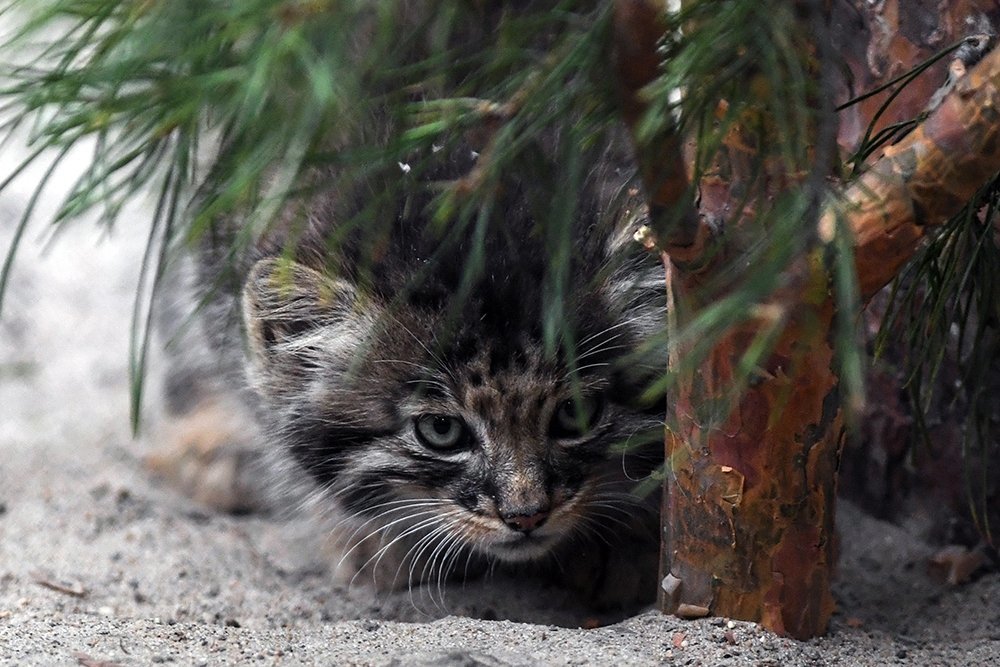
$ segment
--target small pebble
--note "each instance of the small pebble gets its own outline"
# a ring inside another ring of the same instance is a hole
[[[734,621],[730,620],[726,623],[726,627],[729,629],[733,629],[735,628],[735,624]]]
[[[109,606],[102,606],[97,609],[98,614],[102,616],[109,617],[114,615],[114,609]]]

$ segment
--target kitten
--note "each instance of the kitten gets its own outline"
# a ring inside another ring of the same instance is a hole
[[[169,334],[175,341],[200,336],[214,353],[177,363],[167,387],[173,413],[189,416],[210,412],[231,422],[187,439],[184,449],[197,455],[157,461],[160,468],[185,482],[193,494],[228,509],[243,507],[265,485],[339,518],[331,530],[341,541],[347,572],[389,589],[476,571],[492,563],[526,565],[581,589],[602,607],[650,600],[655,592],[659,495],[632,492],[662,464],[662,407],[642,395],[666,358],[662,349],[646,345],[663,332],[665,305],[662,266],[631,239],[637,225],[624,198],[613,196],[630,181],[614,140],[592,173],[571,227],[572,253],[561,265],[551,258],[553,241],[539,221],[553,201],[536,197],[539,183],[508,177],[497,191],[491,218],[441,235],[429,221],[430,195],[417,183],[379,215],[384,224],[349,225],[378,184],[369,182],[349,193],[327,193],[286,214],[283,223],[232,264],[223,259],[232,230],[222,223],[200,252],[196,291],[205,302],[201,329]],[[240,440],[268,453],[271,481],[249,471]],[[466,174],[475,159],[449,162],[447,176]],[[165,318],[176,324],[185,320],[174,311]]]

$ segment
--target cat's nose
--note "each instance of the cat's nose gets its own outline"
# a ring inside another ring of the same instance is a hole
[[[506,525],[510,528],[527,534],[543,525],[549,514],[548,510],[544,510],[526,514],[512,514],[504,515],[503,519]]]

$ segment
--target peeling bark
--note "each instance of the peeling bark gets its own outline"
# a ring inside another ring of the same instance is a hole
[[[845,204],[841,207],[830,207],[820,222],[820,236],[830,237],[837,214],[844,216],[855,236],[855,252],[862,295],[868,299],[894,277],[913,253],[929,227],[943,223],[958,212],[1000,167],[1000,52],[999,48],[991,53],[958,82],[953,91],[927,120],[899,143],[887,148],[882,158],[844,193]]]

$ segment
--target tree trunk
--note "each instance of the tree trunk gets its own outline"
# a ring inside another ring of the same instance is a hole
[[[687,617],[717,615],[755,621],[778,633],[804,638],[824,633],[834,607],[829,585],[835,558],[834,506],[837,468],[842,437],[841,401],[831,338],[835,309],[823,254],[838,221],[853,233],[856,269],[862,298],[868,298],[893,278],[911,256],[929,225],[941,224],[960,210],[1000,167],[1000,52],[995,52],[965,75],[928,120],[890,149],[857,181],[822,210],[817,235],[820,242],[793,265],[784,286],[764,305],[756,307],[746,323],[727,332],[699,367],[682,378],[670,398],[666,451],[668,466],[664,493],[661,609]],[[722,239],[694,213],[678,217],[696,223],[684,233],[657,229],[648,242],[663,254],[673,304],[672,313],[681,327],[706,305],[698,302],[698,288],[706,271],[739,254],[729,233]],[[661,25],[653,2],[627,0],[617,3],[616,32],[619,62],[626,120],[633,124],[641,114],[640,88],[656,76],[655,66],[634,54],[656,49],[648,25]],[[689,185],[676,165],[677,152],[659,152],[680,142],[663,137],[637,149],[652,208],[684,207]],[[777,332],[773,349],[734,407],[722,400],[738,380],[739,365],[749,347],[764,330]],[[673,177],[670,187],[656,179]]]

